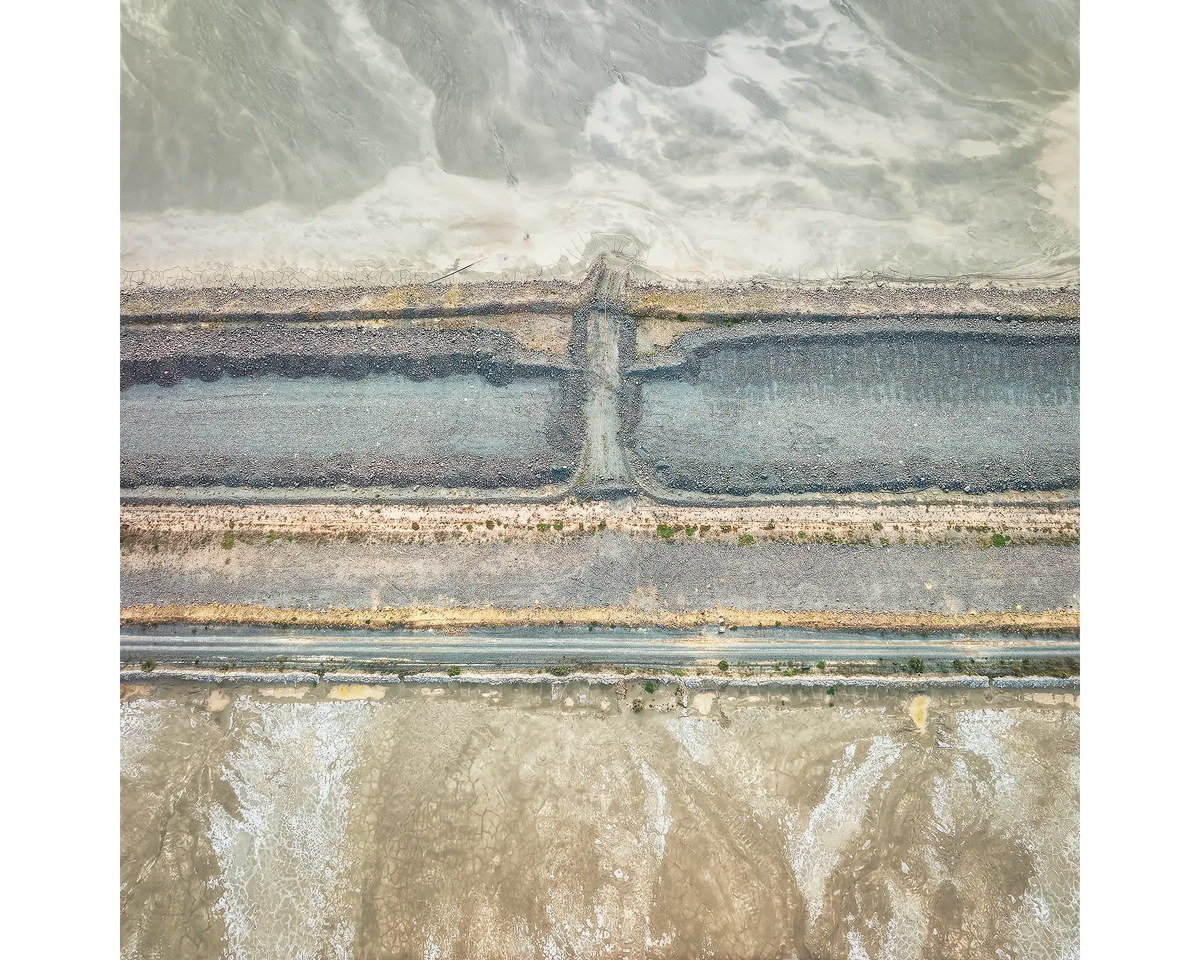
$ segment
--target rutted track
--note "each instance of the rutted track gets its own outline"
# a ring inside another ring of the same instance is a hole
[[[568,630],[554,631],[472,634],[456,637],[440,637],[418,634],[365,636],[246,633],[238,634],[212,633],[122,634],[121,657],[128,662],[151,658],[163,663],[194,663],[230,659],[243,666],[286,658],[290,660],[334,660],[365,664],[382,662],[421,665],[455,664],[526,669],[569,663],[680,667],[708,661],[756,664],[792,661],[811,663],[820,660],[870,661],[879,658],[953,659],[1079,657],[1079,639],[1015,640],[998,636],[932,641],[913,635],[801,634],[787,632],[773,639],[759,632],[742,637],[669,634],[663,631],[604,631],[593,633]]]

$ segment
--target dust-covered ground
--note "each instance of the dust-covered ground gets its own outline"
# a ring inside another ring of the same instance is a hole
[[[605,531],[579,537],[543,542],[430,543],[306,542],[283,539],[238,542],[226,550],[218,541],[178,549],[142,544],[121,559],[122,606],[175,602],[257,604],[272,606],[484,606],[621,607],[690,610],[719,606],[750,610],[924,610],[954,614],[974,610],[1040,610],[1079,606],[1079,549],[1073,545],[1029,544],[993,548],[916,545],[869,546],[846,544],[756,543],[742,547],[725,543],[673,542]]]
[[[934,689],[929,697],[884,688],[788,690],[773,687],[645,690],[621,684],[580,681],[523,685],[426,684],[233,688],[173,685],[126,687],[121,708],[121,914],[123,957],[323,957],[720,957],[925,958],[1078,956],[1079,854],[1079,695],[1060,692]]]

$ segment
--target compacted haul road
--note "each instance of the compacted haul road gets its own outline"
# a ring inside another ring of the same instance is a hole
[[[742,630],[743,636],[690,634],[673,636],[663,631],[621,631],[598,629],[593,632],[572,630],[538,633],[482,633],[453,637],[384,634],[367,636],[268,633],[264,631],[221,633],[121,634],[121,657],[128,663],[150,658],[162,663],[214,662],[225,658],[243,666],[280,659],[321,661],[378,662],[424,665],[453,664],[524,669],[566,664],[623,664],[633,666],[680,667],[722,660],[732,663],[769,664],[779,662],[813,663],[818,660],[953,659],[1079,657],[1079,637],[1028,639],[996,635],[935,640],[911,634],[798,633],[770,638],[775,631]]]

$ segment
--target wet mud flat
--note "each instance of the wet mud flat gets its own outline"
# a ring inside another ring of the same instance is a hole
[[[642,474],[660,488],[727,494],[920,489],[926,487],[963,491],[1071,489],[1079,484],[1079,343],[1077,335],[965,334],[940,330],[883,332],[798,337],[775,336],[702,344],[691,349],[681,363],[641,374],[639,394],[624,425]]]
[[[1033,690],[953,689],[715,687],[701,691],[663,684],[650,692],[631,678],[618,683],[578,681],[528,684],[351,683],[221,688],[192,683],[125,686],[121,706],[121,918],[123,955],[135,957],[455,956],[836,957],[1062,956],[1078,954],[1078,693]]]
[[[526,542],[440,543],[256,541],[223,548],[219,542],[180,548],[140,544],[121,558],[122,606],[179,602],[257,604],[282,607],[408,605],[527,607],[537,603],[554,607],[631,607],[647,611],[703,609],[718,606],[750,610],[923,610],[950,614],[990,610],[1077,608],[1079,601],[1079,547],[1038,543],[994,548],[911,545],[882,547],[844,544],[757,543],[746,547],[717,543],[678,543],[605,532],[538,544]]]
[[[397,373],[375,372],[358,379],[328,376],[287,377],[276,372],[214,380],[186,379],[168,387],[157,383],[131,383],[121,393],[121,476],[123,488],[149,484],[256,486],[406,485],[417,484],[530,487],[567,481],[576,469],[580,439],[571,419],[562,415],[571,387],[554,376],[529,377],[498,385],[475,373],[456,373],[420,380]]]

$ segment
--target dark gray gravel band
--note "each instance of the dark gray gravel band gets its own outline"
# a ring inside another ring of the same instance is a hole
[[[477,376],[459,375],[420,382],[396,375],[376,374],[359,381],[330,378],[291,379],[273,375],[208,383],[191,379],[172,387],[138,383],[121,393],[121,480],[125,488],[144,484],[286,486],[351,484],[356,486],[424,484],[531,487],[567,481],[577,467],[580,445],[578,420],[563,415],[569,392],[554,378],[533,378],[498,387]]]
[[[648,376],[641,388],[640,402],[627,403],[625,432],[631,436],[640,467],[664,487],[718,494],[883,490],[929,487],[965,491],[1070,489],[1079,485],[1079,343],[1076,337],[971,336],[929,332],[838,336],[791,341],[769,338],[741,344],[716,344],[697,351],[686,367],[670,376]]]

